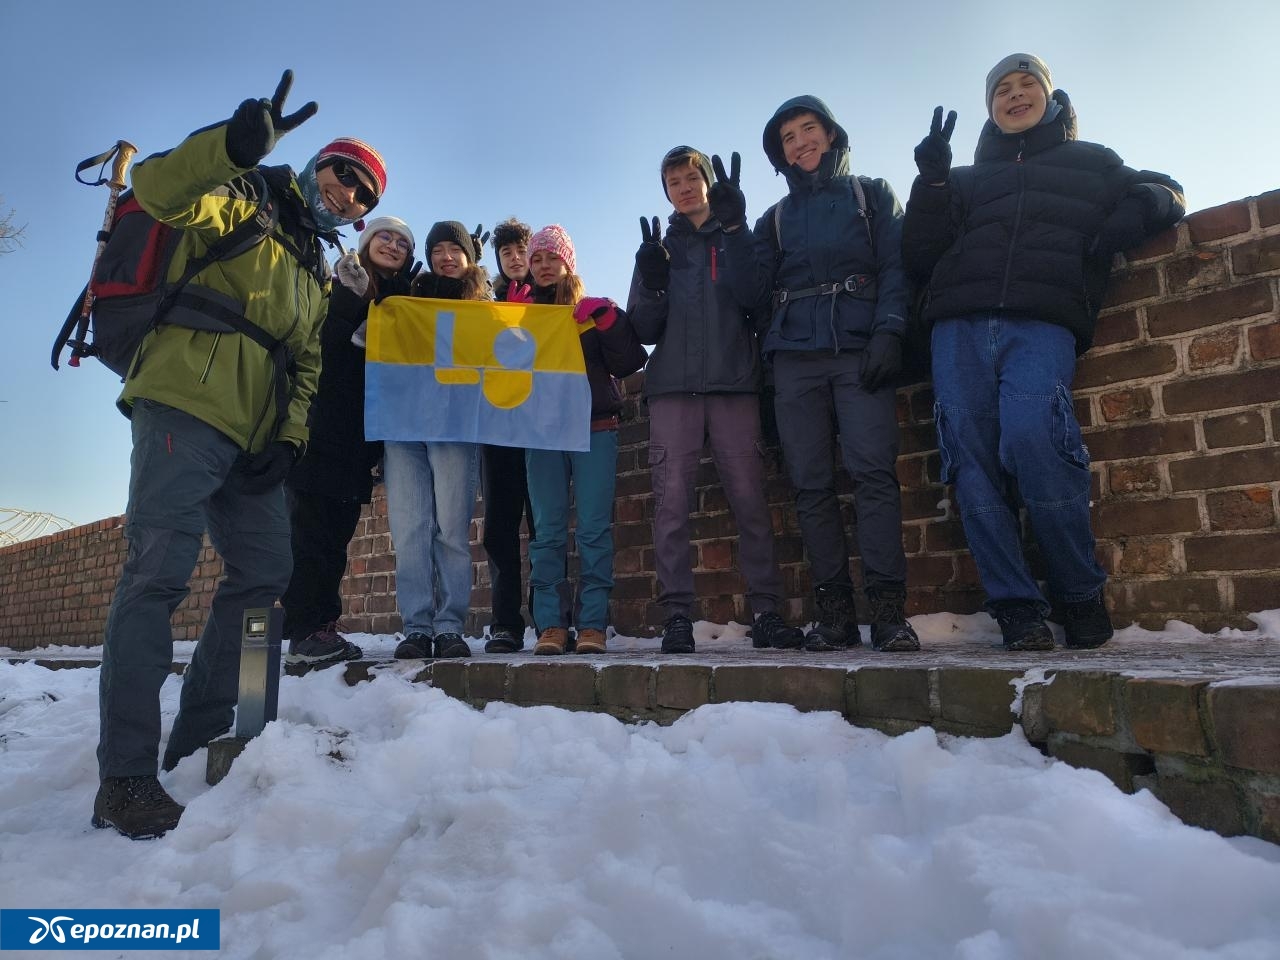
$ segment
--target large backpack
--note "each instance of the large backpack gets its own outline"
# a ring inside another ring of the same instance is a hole
[[[256,201],[254,214],[211,245],[202,256],[189,259],[181,276],[172,282],[165,281],[182,232],[149,216],[129,190],[121,195],[92,279],[76,299],[54,343],[50,363],[57,370],[62,350],[70,344],[72,358],[96,357],[121,378],[128,378],[144,336],[162,322],[206,331],[243,334],[262,346],[281,369],[288,365],[281,342],[244,317],[240,303],[207,287],[186,288],[190,281],[213,262],[234,258],[262,242],[276,229],[279,216],[263,176],[256,169],[245,175]],[[87,337],[74,339],[86,293],[92,295],[92,342]],[[88,159],[77,167],[76,180],[87,183],[79,174],[100,161],[101,157]]]

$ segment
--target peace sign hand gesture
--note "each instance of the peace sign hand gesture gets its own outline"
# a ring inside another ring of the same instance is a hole
[[[945,124],[943,124],[943,106],[937,106],[933,115],[930,132],[915,149],[915,160],[921,177],[930,185],[941,186],[948,180],[952,159],[950,140],[956,123],[957,115],[954,110],[948,113]]]
[[[658,291],[665,290],[669,284],[670,260],[669,253],[661,241],[661,230],[659,218],[655,216],[652,220],[652,225],[643,217],[639,218],[642,234],[642,243],[636,253],[636,264],[643,286],[650,290]]]
[[[318,111],[318,103],[311,101],[289,116],[283,115],[283,107],[293,82],[293,71],[286,69],[272,98],[248,99],[241,103],[226,126],[226,149],[230,160],[241,168],[254,168],[275,146],[281,137],[299,126]]]
[[[731,154],[731,173],[726,174],[722,159],[717,155],[713,155],[712,163],[716,181],[710,188],[708,196],[711,213],[728,233],[732,233],[745,224],[746,216],[746,204],[745,197],[739,186],[741,161],[740,154],[736,151]]]

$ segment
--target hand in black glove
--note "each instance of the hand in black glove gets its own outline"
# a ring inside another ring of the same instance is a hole
[[[471,235],[471,239],[476,252],[477,262],[483,256],[484,246],[491,234],[485,230],[482,234],[483,229],[482,224],[478,224],[475,231]]]
[[[378,292],[374,302],[379,303],[387,296],[406,296],[410,295],[413,283],[421,270],[423,265],[422,261],[413,261],[407,257],[404,266],[391,277],[379,281]]]
[[[1136,196],[1123,197],[1104,222],[1094,243],[1093,250],[1098,255],[1110,257],[1119,252],[1130,249],[1140,244],[1146,238],[1146,204]]]
[[[243,469],[241,488],[246,494],[265,494],[284,481],[295,462],[298,450],[292,443],[280,440],[270,442],[261,452],[250,457]]]
[[[731,157],[731,173],[727,175],[722,161],[718,155],[711,157],[716,181],[710,188],[708,195],[710,209],[712,214],[727,232],[734,232],[746,222],[746,202],[745,197],[739,186],[741,160],[738,152],[732,152]]]
[[[915,149],[914,158],[921,177],[930,185],[939,185],[948,181],[952,160],[952,153],[950,142],[958,114],[953,110],[947,114],[945,125],[943,123],[943,106],[937,106],[934,112],[930,132]]]
[[[319,110],[316,101],[307,102],[301,109],[286,117],[282,115],[283,106],[293,81],[292,70],[285,70],[272,99],[249,99],[241,103],[228,123],[226,129],[226,150],[231,161],[241,168],[254,168],[274,147],[282,136],[303,123]]]
[[[897,334],[886,331],[879,331],[872,336],[866,350],[866,361],[863,373],[863,385],[868,392],[875,392],[887,385],[902,369],[902,339]]]
[[[667,289],[670,276],[670,255],[661,241],[661,229],[659,217],[652,217],[652,227],[645,217],[640,217],[642,243],[636,253],[636,264],[644,288],[654,291],[661,291]]]

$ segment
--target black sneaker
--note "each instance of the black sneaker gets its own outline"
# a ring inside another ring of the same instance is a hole
[[[841,650],[861,644],[861,640],[851,588],[844,586],[819,586],[816,591],[818,618],[805,635],[804,649],[811,652],[827,652]]]
[[[870,607],[870,630],[873,650],[885,652],[911,652],[920,650],[919,638],[904,615],[906,592],[901,586],[868,590],[868,599]]]
[[[91,822],[95,828],[111,827],[130,839],[149,839],[159,837],[177,826],[185,808],[174,800],[160,784],[156,776],[136,776],[132,777],[111,777],[103,779],[94,802],[94,810]]]
[[[680,614],[673,614],[664,622],[661,646],[661,652],[669,654],[686,654],[695,652],[695,643],[693,635],[693,624],[687,616]]]
[[[395,659],[432,659],[432,637],[424,633],[416,632],[408,635],[399,643],[394,652]]]
[[[751,633],[753,648],[799,649],[805,641],[805,635],[800,629],[787,625],[780,615],[772,610],[760,614],[754,620]]]
[[[331,623],[300,640],[290,640],[288,652],[285,658],[286,663],[315,665],[359,659],[364,655],[360,647],[341,636],[336,629],[336,623]]]
[[[470,647],[462,636],[457,633],[441,633],[435,637],[435,658],[459,658],[471,656]]]
[[[1095,598],[1075,603],[1067,603],[1063,605],[1065,617],[1065,643],[1068,648],[1077,649],[1093,649],[1103,645],[1114,635],[1114,629],[1106,607],[1103,596],[1100,592]]]
[[[494,626],[490,630],[489,637],[484,648],[486,653],[507,654],[518,652],[522,650],[524,645],[523,638],[523,630],[516,631],[510,628]]]
[[[1035,603],[1020,601],[1003,601],[995,604],[994,617],[1000,626],[1004,647],[1007,651],[1045,651],[1054,649],[1053,635]]]

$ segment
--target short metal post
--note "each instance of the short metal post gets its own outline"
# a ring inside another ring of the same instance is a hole
[[[236,737],[248,739],[261,733],[266,724],[277,719],[281,655],[282,617],[283,612],[279,607],[246,609],[244,614],[239,681],[238,705],[236,715]]]

